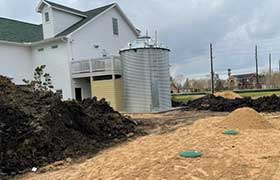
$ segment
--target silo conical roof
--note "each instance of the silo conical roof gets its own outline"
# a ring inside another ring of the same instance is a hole
[[[120,50],[120,52],[127,51],[127,50],[136,49],[151,48],[160,49],[164,49],[169,51],[169,48],[163,44],[158,42],[157,41],[152,39],[151,37],[147,36],[144,36],[140,37],[133,42],[132,43],[128,43],[128,45]]]

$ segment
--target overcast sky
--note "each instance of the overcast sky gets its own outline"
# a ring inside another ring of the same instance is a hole
[[[53,0],[53,2],[61,3],[71,7],[83,10],[91,9],[114,2],[117,2],[134,24],[145,34],[146,28],[152,36],[157,29],[159,33],[159,39],[171,48],[171,55],[170,59],[172,76],[183,74],[188,77],[205,77],[209,72],[209,42],[213,43],[214,58],[215,64],[215,71],[225,76],[227,68],[231,68],[235,74],[254,71],[254,47],[257,43],[259,47],[259,60],[261,72],[268,69],[268,54],[272,52],[272,61],[273,69],[278,70],[278,61],[280,58],[280,46],[278,49],[280,38],[280,25],[279,21],[280,13],[279,8],[280,0],[175,0],[121,0],[117,1],[105,0]],[[40,14],[36,13],[35,9],[39,1],[37,0],[0,0],[0,16],[35,23],[41,23]]]

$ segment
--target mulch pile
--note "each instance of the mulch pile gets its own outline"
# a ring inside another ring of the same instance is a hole
[[[213,95],[207,95],[203,97],[189,102],[185,104],[183,103],[173,103],[174,106],[185,106],[185,110],[206,110],[224,112],[231,112],[239,108],[245,107],[249,107],[259,112],[275,112],[280,111],[280,97],[279,97],[275,95],[253,99],[249,97],[232,99],[228,99],[221,97],[217,97]]]
[[[5,177],[21,173],[34,167],[38,167],[67,158],[75,158],[84,155],[95,153],[114,142],[118,142],[124,140],[135,132],[135,122],[131,121],[112,109],[105,100],[98,101],[96,98],[88,99],[81,102],[71,101],[61,101],[59,97],[52,92],[44,91],[32,91],[31,88],[24,86],[17,86],[11,82],[7,77],[0,76],[0,179],[4,179]]]

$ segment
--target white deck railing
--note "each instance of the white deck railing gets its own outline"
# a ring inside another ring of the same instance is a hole
[[[95,59],[84,60],[78,61],[74,61],[71,63],[72,69],[72,75],[75,76],[88,76],[112,74],[121,74],[121,64],[120,57],[114,56],[110,56],[112,57],[107,57]]]

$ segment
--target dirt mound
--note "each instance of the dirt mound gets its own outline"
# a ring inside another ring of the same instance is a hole
[[[226,99],[230,99],[243,98],[243,97],[238,94],[231,91],[225,91],[223,92],[216,92],[214,95],[217,97],[222,97]]]
[[[272,128],[272,125],[261,115],[253,109],[244,107],[246,108],[241,108],[236,110],[227,116],[224,121],[222,121],[220,125],[229,129],[263,129]]]
[[[247,98],[247,97],[242,99],[236,98],[238,99],[227,99],[219,96],[217,97],[213,95],[207,95],[205,96],[192,101],[190,101],[186,104],[183,106],[186,106],[186,110],[193,110],[191,109],[200,110],[209,110],[213,111],[230,112],[235,110],[239,108],[246,107],[253,107],[253,101],[251,98]]]
[[[52,180],[63,179],[72,180],[119,179],[126,180],[143,179],[156,180],[160,179],[171,180],[183,179],[184,180],[252,180],[280,180],[279,164],[280,129],[280,124],[275,125],[275,129],[251,130],[242,130],[238,136],[234,137],[222,135],[224,129],[218,125],[224,120],[224,117],[215,117],[213,118],[199,120],[190,126],[186,124],[175,131],[161,134],[154,134],[136,139],[119,146],[111,148],[84,162],[74,164],[42,173],[30,173],[25,175],[21,180]],[[189,150],[195,150],[203,153],[202,157],[198,159],[187,159],[180,157],[180,152]],[[182,112],[173,117],[178,120],[182,118],[186,119]],[[267,117],[268,121],[272,123],[280,120]],[[151,117],[151,121],[155,118]]]
[[[29,87],[23,86],[17,86],[11,82],[7,77],[0,76],[0,169],[0,180],[7,176],[17,174],[33,167],[38,167],[52,162],[61,160],[70,157],[77,157],[93,153],[117,141],[121,141],[126,139],[128,133],[134,133],[135,123],[114,111],[104,99],[99,101],[95,98],[85,100],[81,102],[71,101],[61,101],[60,98],[51,92],[41,91],[32,91]]]
[[[185,110],[207,110],[225,112],[231,112],[239,108],[248,107],[254,109],[259,112],[275,112],[280,111],[280,97],[274,95],[266,97],[262,97],[257,99],[253,99],[249,97],[232,99],[228,99],[221,97],[217,97],[213,95],[207,95],[205,96],[189,102],[185,104],[180,104],[180,106],[185,106]]]

